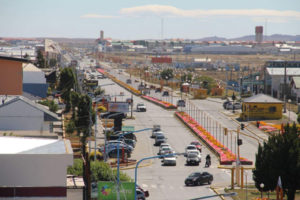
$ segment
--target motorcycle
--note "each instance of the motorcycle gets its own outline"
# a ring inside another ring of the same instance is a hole
[[[210,167],[211,163],[211,160],[210,159],[206,159],[205,167],[207,168]]]

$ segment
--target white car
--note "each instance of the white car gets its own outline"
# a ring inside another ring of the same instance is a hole
[[[176,156],[167,156],[169,157],[164,157],[163,162],[162,160],[163,164],[163,165],[167,166],[165,165],[171,165],[176,166]]]
[[[175,151],[169,146],[164,146],[160,148],[158,154],[159,155],[163,155],[175,153]]]
[[[189,151],[187,155],[187,159],[186,161],[187,165],[194,164],[199,165],[199,164],[201,161],[201,155],[199,151],[197,150],[192,150],[190,151]]]
[[[198,151],[196,146],[194,145],[188,145],[185,150],[185,153],[188,154],[190,150],[191,151],[196,150]]]
[[[137,106],[137,111],[140,112],[146,112],[146,105],[145,107],[144,103],[138,103]]]

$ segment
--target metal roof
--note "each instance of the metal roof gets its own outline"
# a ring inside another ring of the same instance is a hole
[[[50,111],[43,106],[39,104],[34,102],[27,98],[23,96],[14,96],[16,97],[12,98],[4,103],[5,104],[0,104],[0,108],[13,103],[20,100],[39,110],[43,112],[50,117],[51,120],[49,121],[54,120],[59,120],[59,117],[54,113]]]
[[[270,67],[267,68],[267,73],[270,75],[282,75],[282,77],[285,73],[284,71],[285,71],[284,67],[280,68]],[[286,70],[286,75],[291,76],[296,75],[300,75],[300,68],[288,68],[287,66]]]
[[[0,154],[71,154],[73,153],[70,142],[69,140],[44,139],[38,138],[28,138],[18,137],[2,136],[4,137],[0,137]]]
[[[251,97],[244,99],[244,102],[247,103],[283,103],[283,102],[270,96],[263,94],[259,94],[255,95]]]

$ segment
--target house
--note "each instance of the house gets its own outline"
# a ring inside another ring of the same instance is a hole
[[[34,132],[40,133],[37,135],[49,134],[55,136],[51,131],[53,122],[59,120],[58,116],[54,113],[49,111],[48,109],[41,105],[30,100],[23,96],[0,96],[0,131],[7,131],[15,133],[17,131],[27,131],[34,135]]]
[[[45,74],[42,70],[38,68],[34,65],[30,63],[24,63],[23,66],[23,92],[25,92],[31,94],[32,96],[36,96],[42,98],[46,98],[47,96],[48,85],[46,82]]]
[[[0,95],[22,95],[23,89],[23,79],[22,64],[28,62],[28,60],[19,58],[10,57],[0,56]]]
[[[300,103],[300,77],[292,77],[291,86],[291,95],[292,99],[296,100],[297,103]]]
[[[283,102],[279,100],[264,94],[258,94],[251,97],[244,99],[244,101],[242,105],[242,112],[240,117],[244,120],[253,119],[281,119],[282,117],[282,112]]]
[[[45,139],[14,137],[0,137],[0,199],[36,199],[47,200],[52,199],[63,200],[67,200],[67,167],[73,165],[73,153],[69,139],[68,140]]]

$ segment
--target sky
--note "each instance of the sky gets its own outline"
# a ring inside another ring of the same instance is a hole
[[[78,38],[98,38],[100,34],[100,30],[104,30],[104,37],[108,38],[128,40],[141,39],[161,39],[174,38],[195,39],[214,36],[232,38],[254,34],[255,26],[264,26],[264,35],[279,34],[300,35],[300,0],[0,0],[0,37],[55,37]]]

